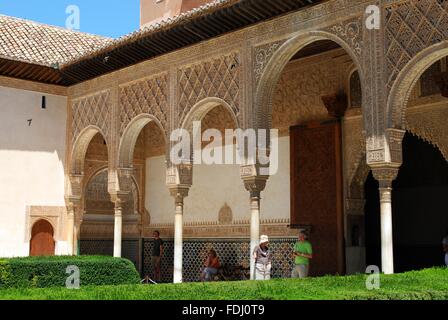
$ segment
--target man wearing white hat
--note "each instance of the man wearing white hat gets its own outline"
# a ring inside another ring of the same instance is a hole
[[[271,268],[271,252],[268,246],[269,242],[269,239],[267,235],[262,235],[260,238],[260,244],[255,248],[253,253],[255,260],[255,280],[270,280]]]

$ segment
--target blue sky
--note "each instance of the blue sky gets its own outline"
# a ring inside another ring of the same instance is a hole
[[[75,5],[79,7],[80,13],[80,31],[116,38],[120,36],[139,29],[140,8],[140,0],[0,0],[0,14],[8,15],[36,21],[43,23],[65,27],[67,18],[66,9],[69,5]]]

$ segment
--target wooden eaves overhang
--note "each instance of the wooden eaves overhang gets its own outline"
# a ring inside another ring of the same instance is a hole
[[[70,86],[138,63],[221,35],[313,5],[323,2],[322,0],[219,0],[169,20],[135,32],[114,41],[97,50],[64,63],[55,64],[51,67],[4,59],[0,57],[0,75],[57,85]]]

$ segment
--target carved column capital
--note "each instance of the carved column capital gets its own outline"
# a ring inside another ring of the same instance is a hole
[[[118,190],[121,192],[125,192],[127,193],[131,192],[132,188],[133,181],[132,179],[134,172],[134,168],[118,168],[117,171]]]
[[[387,166],[372,168],[372,173],[376,180],[378,180],[380,189],[390,188],[392,187],[392,183],[396,178],[398,174],[399,170],[399,166],[395,166],[389,165]]]
[[[184,164],[174,165],[167,169],[166,180],[167,185],[170,189],[179,187],[188,188],[192,186],[193,167],[192,163],[182,163]]]
[[[166,179],[166,183],[170,191],[170,195],[174,197],[176,206],[183,206],[184,198],[188,196],[189,190],[192,184],[193,168],[193,163],[182,163],[182,164],[170,166],[167,170]]]
[[[124,203],[128,201],[129,201],[129,196],[130,196],[129,192],[119,191],[110,194],[111,198],[111,202],[113,202],[115,206],[115,209],[122,209]]]
[[[184,202],[184,198],[185,198],[188,196],[189,190],[190,187],[184,186],[178,186],[176,187],[171,187],[169,188],[171,196],[174,198],[176,207],[177,206],[183,206]]]
[[[246,190],[250,192],[252,198],[257,197],[259,198],[261,193],[265,188],[269,176],[265,175],[259,175],[255,174],[258,172],[256,166],[242,166],[240,171],[241,173],[241,177],[245,186]]]
[[[69,196],[65,198],[65,199],[67,211],[68,214],[75,214],[75,210],[76,212],[80,207],[81,209],[81,197],[75,196]]]
[[[406,131],[401,129],[391,128],[385,130],[385,133],[382,139],[383,141],[382,146],[378,148],[367,150],[367,162],[371,167],[375,167],[382,166],[384,163],[389,164],[397,164],[401,165],[402,161],[402,141],[404,137]]]
[[[84,175],[80,174],[70,174],[68,178],[69,182],[68,189],[68,194],[67,198],[73,199],[74,202],[77,198],[80,201],[82,193],[82,186]]]

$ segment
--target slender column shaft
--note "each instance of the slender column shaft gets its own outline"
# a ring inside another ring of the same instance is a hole
[[[392,188],[390,187],[379,188],[380,195],[381,211],[381,239],[382,271],[386,274],[394,274],[393,242],[392,217]]]
[[[183,201],[176,201],[175,215],[174,232],[174,266],[173,283],[182,283],[182,275],[183,269],[182,271],[183,259]]]
[[[79,247],[78,249],[79,232],[79,226],[75,224],[74,232],[73,245],[73,255],[78,255]]]
[[[74,224],[75,216],[74,209],[73,207],[69,207],[68,212],[67,231],[67,239],[68,255],[74,255],[74,233],[75,235]]]
[[[121,204],[116,204],[115,209],[114,233],[114,251],[113,253],[114,257],[121,257],[122,245],[122,209]]]
[[[260,232],[260,192],[251,192],[250,205],[251,214],[250,227],[250,275],[252,281],[255,277],[255,259],[253,255],[253,251],[259,242]]]

